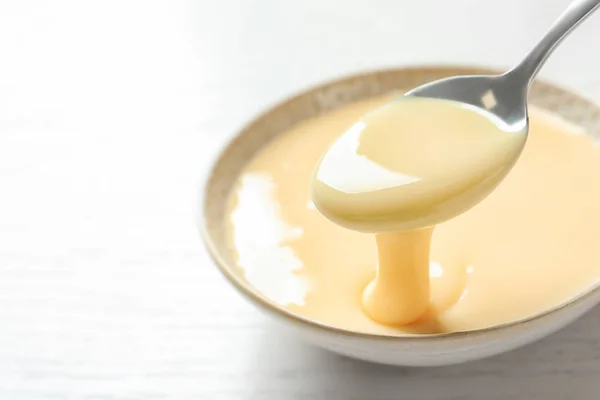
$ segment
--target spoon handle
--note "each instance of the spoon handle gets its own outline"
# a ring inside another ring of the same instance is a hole
[[[547,59],[559,43],[576,27],[588,17],[600,6],[600,0],[574,0],[555,22],[546,34],[520,64],[519,64],[508,73],[520,81],[528,87],[535,77]]]

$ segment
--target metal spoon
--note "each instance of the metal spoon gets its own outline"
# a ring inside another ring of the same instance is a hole
[[[576,27],[594,12],[600,5],[600,0],[576,0],[571,3],[538,44],[534,48],[516,67],[501,75],[460,76],[443,79],[426,84],[409,91],[405,96],[410,96],[445,99],[469,104],[484,109],[499,118],[498,122],[502,130],[513,132],[528,132],[527,94],[531,83],[549,56],[558,44]]]

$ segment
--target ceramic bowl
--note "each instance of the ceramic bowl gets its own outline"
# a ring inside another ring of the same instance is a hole
[[[304,92],[270,109],[243,128],[225,148],[215,161],[202,189],[199,217],[199,227],[206,245],[217,267],[240,293],[257,306],[316,345],[350,357],[386,364],[410,366],[432,366],[458,363],[482,358],[504,352],[537,340],[567,325],[600,302],[600,289],[595,287],[566,303],[528,319],[480,330],[447,334],[392,336],[361,333],[325,325],[287,311],[258,293],[246,280],[243,272],[236,264],[234,256],[226,241],[226,224],[227,198],[244,166],[267,142],[299,122],[357,100],[393,91],[404,90],[447,76],[480,74],[494,72],[486,69],[455,67],[413,67],[379,71],[350,77],[322,85]],[[532,87],[529,99],[530,103],[554,113],[592,133],[600,131],[600,107],[573,92],[538,80]]]

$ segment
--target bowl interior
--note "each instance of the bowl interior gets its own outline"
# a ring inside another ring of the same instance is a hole
[[[448,67],[415,67],[380,71],[350,77],[322,85],[300,94],[270,109],[243,128],[226,147],[215,162],[203,189],[199,224],[205,243],[218,267],[239,290],[260,305],[296,320],[317,325],[321,325],[294,314],[273,303],[256,291],[245,279],[244,272],[237,266],[234,253],[229,249],[226,232],[227,199],[246,163],[272,139],[301,121],[358,100],[387,93],[393,91],[403,91],[440,78],[457,75],[486,74],[498,72],[480,68]],[[582,128],[596,138],[600,135],[600,107],[592,102],[573,92],[542,81],[537,81],[532,87],[529,97],[529,103],[559,116],[563,119]]]

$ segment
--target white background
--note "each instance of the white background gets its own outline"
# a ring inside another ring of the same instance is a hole
[[[403,369],[372,365],[335,356],[281,334],[228,286],[208,259],[194,226],[197,184],[209,160],[233,131],[267,106],[313,84],[359,71],[406,64],[446,62],[510,66],[529,49],[569,0],[233,0],[161,1],[1,0],[0,5],[0,400],[59,399],[255,399],[259,400],[482,399],[592,399],[600,392],[600,309],[551,338],[512,353],[458,367],[430,369]],[[544,68],[543,75],[600,100],[600,14],[592,18],[568,39]]]

